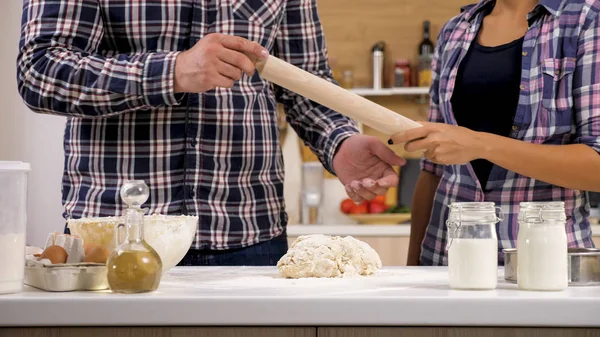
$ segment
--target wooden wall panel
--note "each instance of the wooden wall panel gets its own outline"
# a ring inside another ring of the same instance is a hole
[[[418,52],[418,45],[422,39],[422,25],[424,20],[431,20],[431,40],[436,42],[438,33],[445,22],[460,12],[460,7],[477,0],[318,0],[318,8],[329,49],[330,58],[340,71],[352,69],[356,86],[368,86],[371,82],[371,46],[379,40],[385,41],[387,46],[386,54],[387,64],[386,78],[390,78],[393,61],[399,58],[407,58],[416,63]],[[375,102],[415,120],[424,120],[427,115],[427,104],[416,104],[416,97],[394,97],[372,98]],[[377,136],[383,141],[387,141],[387,137],[379,134],[366,126],[364,133]],[[405,155],[401,147],[395,146],[394,150],[401,155]],[[416,157],[420,154],[412,154],[407,157]]]

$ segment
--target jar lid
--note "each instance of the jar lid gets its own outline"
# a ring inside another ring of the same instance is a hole
[[[31,171],[30,163],[26,163],[18,161],[0,161],[0,172],[26,172]]]
[[[521,221],[533,223],[542,223],[546,221],[566,221],[566,216],[564,202],[521,202],[520,204],[518,220]]]
[[[399,66],[406,66],[410,64],[408,63],[410,63],[408,59],[399,59],[397,60],[396,61],[396,65]]]
[[[449,219],[450,222],[457,222],[462,223],[466,222],[479,223],[487,223],[494,224],[503,219],[503,215],[501,211],[497,217],[495,203],[491,202],[456,202],[449,205],[450,210]]]

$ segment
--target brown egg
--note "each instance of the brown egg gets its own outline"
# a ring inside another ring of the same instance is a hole
[[[99,246],[98,244],[94,243],[84,243],[83,248],[84,246],[84,255],[88,255],[93,249]]]
[[[86,254],[83,260],[83,262],[90,263],[99,263],[104,264],[106,263],[110,253],[106,248],[100,245],[97,245],[97,246],[91,249],[88,254]]]
[[[62,264],[66,263],[67,258],[68,254],[67,253],[62,246],[53,245],[48,247],[44,250],[40,256],[40,259],[49,259],[52,263],[53,264]]]

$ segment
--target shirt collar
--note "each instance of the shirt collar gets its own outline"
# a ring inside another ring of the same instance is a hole
[[[562,7],[563,3],[566,0],[539,0],[538,6],[542,6],[548,10],[548,12],[555,16],[559,16],[560,14],[560,8]]]
[[[480,0],[477,4],[473,4],[461,7],[461,12],[464,13],[464,18],[466,21],[470,21],[476,17],[478,13],[484,10],[493,8],[494,3],[495,4],[496,0]],[[560,10],[566,0],[539,0],[538,4],[534,10],[529,14],[530,17],[533,16],[539,12],[539,8],[542,7],[546,9],[549,13],[555,16],[560,16]]]

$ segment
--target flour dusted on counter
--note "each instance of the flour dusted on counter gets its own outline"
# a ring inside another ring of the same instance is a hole
[[[344,237],[317,234],[298,237],[287,252],[280,260],[277,265],[281,276],[288,278],[333,278],[372,274],[382,266],[380,258],[376,251],[366,243],[350,236]]]
[[[6,234],[0,234],[0,293],[8,293],[17,291],[21,289],[23,285],[24,270],[25,264],[25,233],[10,233]]]
[[[422,270],[416,273],[410,269],[380,269],[367,277],[357,275],[353,277],[319,278],[285,278],[278,271],[270,267],[213,267],[209,270],[203,269],[201,273],[190,272],[189,268],[172,269],[161,282],[161,286],[178,287],[184,294],[188,289],[231,290],[232,295],[239,291],[246,293],[260,290],[261,291],[277,292],[286,289],[296,289],[298,296],[319,289],[328,293],[339,292],[359,292],[406,287],[439,286],[439,280],[444,279],[447,274],[446,270],[434,268]],[[401,279],[403,284],[398,284]]]

